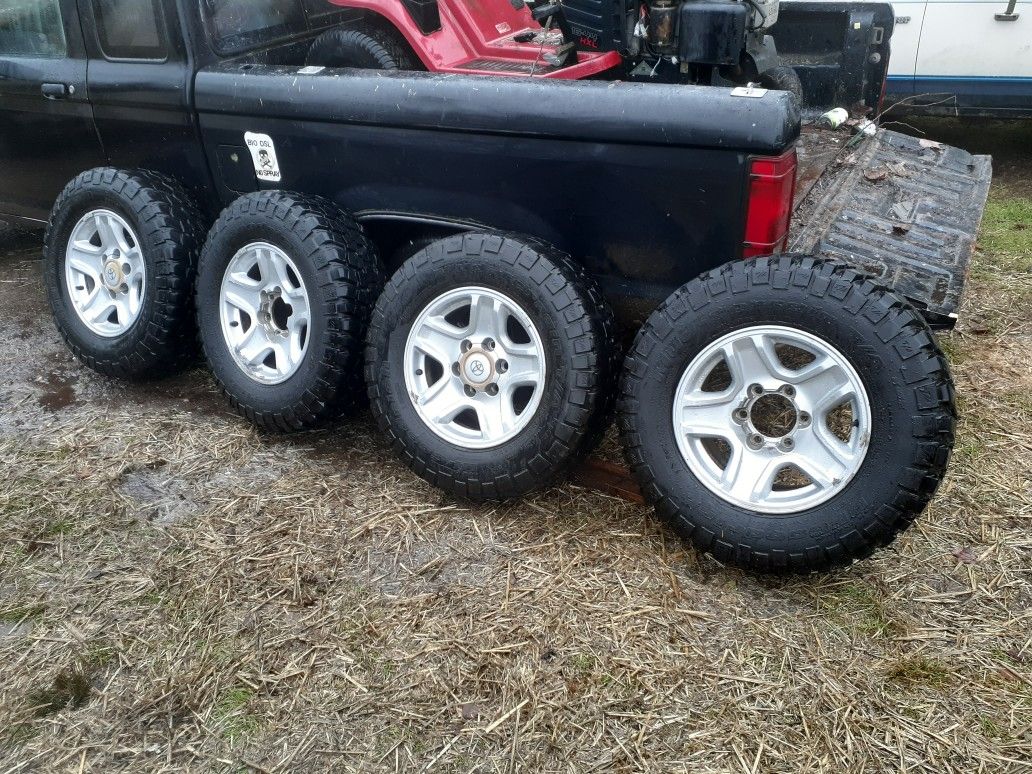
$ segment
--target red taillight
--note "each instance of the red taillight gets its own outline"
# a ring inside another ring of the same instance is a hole
[[[796,151],[792,149],[778,157],[759,157],[752,159],[751,164],[748,206],[743,256],[748,257],[773,254],[782,250],[787,242],[792,209],[797,167]]]

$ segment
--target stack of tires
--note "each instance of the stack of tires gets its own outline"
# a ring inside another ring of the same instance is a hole
[[[727,562],[762,571],[807,571],[850,562],[889,542],[923,510],[943,476],[954,438],[953,390],[946,363],[921,315],[899,297],[848,267],[797,255],[731,263],[686,283],[650,316],[625,356],[618,343],[613,315],[594,280],[569,256],[530,236],[464,232],[425,245],[388,278],[359,222],[328,200],[281,191],[250,193],[230,205],[205,235],[201,213],[174,181],[152,173],[98,168],[73,180],[55,206],[46,236],[46,282],[57,326],[74,353],[87,365],[112,377],[151,378],[182,368],[196,357],[197,330],[207,362],[230,403],[247,419],[272,432],[323,428],[367,400],[380,428],[402,460],[423,478],[459,497],[477,501],[517,497],[558,481],[595,446],[616,412],[631,470],[658,513],[696,546]]]

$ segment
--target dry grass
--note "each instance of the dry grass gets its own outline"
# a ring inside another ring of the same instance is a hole
[[[286,440],[263,437],[221,409],[203,372],[144,389],[104,381],[68,362],[45,317],[28,252],[0,259],[0,301],[11,310],[15,291],[32,297],[8,324],[24,332],[26,347],[0,352],[0,367],[13,377],[0,386],[0,753],[0,771],[439,771],[443,772],[730,771],[1028,771],[1032,760],[1032,406],[1031,241],[996,245],[979,257],[960,331],[943,340],[953,359],[964,419],[950,476],[927,514],[891,548],[844,572],[793,581],[752,578],[693,553],[639,507],[570,484],[500,508],[457,505],[393,461],[365,418],[327,434]]]

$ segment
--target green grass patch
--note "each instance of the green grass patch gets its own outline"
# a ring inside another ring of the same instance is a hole
[[[857,581],[828,588],[818,599],[818,611],[839,626],[860,635],[873,638],[893,635],[900,631],[900,626],[894,619],[885,601],[876,589],[865,583]]]
[[[983,716],[979,721],[980,728],[984,736],[990,739],[1003,740],[1009,737],[1007,730],[1004,726],[992,718]]]
[[[990,197],[984,214],[981,233],[979,242],[984,251],[988,253],[988,263],[998,270],[1010,272],[1027,272],[1032,270],[1032,198],[1024,197],[995,197]]]
[[[46,607],[40,603],[35,604],[23,605],[0,610],[0,622],[5,623],[15,624],[25,620],[29,620],[41,617],[45,613]]]
[[[594,672],[596,665],[596,661],[595,657],[589,654],[579,653],[569,657],[569,663],[575,672],[581,676],[588,676]]]
[[[985,447],[978,439],[966,438],[956,445],[953,452],[954,458],[958,460],[962,459],[969,463],[981,459],[985,453]]]
[[[943,687],[949,683],[953,676],[953,672],[944,662],[922,656],[911,656],[899,660],[888,668],[886,675],[889,680],[900,685],[909,687],[924,686],[939,688]]]
[[[937,337],[937,343],[951,365],[956,365],[962,363],[965,357],[965,352],[962,339],[954,334],[944,334]]]
[[[225,692],[214,708],[214,714],[220,724],[222,735],[231,744],[235,744],[253,735],[260,727],[260,719],[247,712],[247,707],[253,697],[253,692],[248,688],[241,686],[236,686]]]
[[[115,646],[106,642],[95,642],[88,646],[83,656],[84,662],[94,669],[103,670],[110,666],[117,661],[118,652]]]
[[[65,518],[60,518],[48,523],[44,531],[44,535],[50,536],[65,535],[71,533],[74,527],[71,521]]]

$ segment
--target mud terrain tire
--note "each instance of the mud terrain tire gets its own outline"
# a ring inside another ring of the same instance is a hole
[[[654,312],[639,333],[625,364],[619,408],[623,442],[632,471],[648,501],[684,537],[722,561],[762,572],[822,570],[867,556],[877,547],[887,545],[923,511],[943,478],[954,441],[954,390],[947,363],[924,319],[907,301],[853,269],[831,262],[796,255],[729,263],[686,284]],[[750,326],[788,326],[827,343],[848,360],[869,396],[871,431],[866,451],[854,475],[829,500],[806,510],[772,515],[738,505],[716,492],[692,471],[675,433],[672,410],[687,367],[713,342]]]

